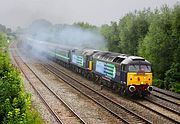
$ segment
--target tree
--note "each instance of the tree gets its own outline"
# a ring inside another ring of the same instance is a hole
[[[146,58],[151,61],[155,71],[156,76],[161,79],[165,78],[164,77],[165,71],[168,70],[172,62],[172,54],[173,50],[171,46],[172,46],[172,40],[171,36],[172,32],[171,27],[171,13],[170,9],[166,6],[165,6],[161,9],[161,13],[156,15],[153,19],[151,25],[150,23],[149,31],[145,38],[143,42],[142,47],[139,51],[140,55],[144,56]]]
[[[174,51],[173,58],[175,63],[179,63],[180,61],[180,53],[179,55],[180,51],[180,3],[179,3],[175,5],[173,10],[172,11],[172,32],[173,44],[172,43],[173,47],[172,45]]]
[[[174,63],[172,64],[170,69],[166,71],[165,76],[166,76],[164,82],[165,88],[169,89],[176,92],[180,93],[180,64],[178,63]]]
[[[4,25],[0,24],[0,32],[4,32],[5,34],[6,31],[6,27]]]
[[[79,26],[83,29],[96,30],[97,30],[97,27],[94,25],[92,25],[86,22],[79,22],[75,23],[72,25]]]
[[[120,35],[119,33],[120,41],[119,46],[121,49],[123,53],[125,53],[133,55],[137,55],[138,47],[140,43],[144,38],[147,33],[149,25],[148,16],[149,18],[149,10],[144,10],[142,11],[141,11],[133,13],[129,13],[119,21],[119,25]]]
[[[102,25],[101,28],[100,33],[101,31],[101,33],[105,38],[107,41],[107,46],[109,51],[116,52],[121,52],[121,51],[118,46],[119,46],[119,39],[120,41],[119,37],[119,33],[118,26],[116,22],[111,22],[111,25],[110,26],[106,24],[107,25]]]

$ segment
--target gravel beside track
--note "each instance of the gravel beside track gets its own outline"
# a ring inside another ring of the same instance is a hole
[[[40,89],[37,89],[40,87],[36,86],[42,82],[37,78],[35,73],[21,60],[19,56],[16,56],[14,57],[16,62],[26,78],[29,82],[38,95],[41,100],[46,106],[50,113],[51,113],[58,123],[62,123],[63,124],[63,122],[60,118],[55,110],[53,109],[51,104],[49,103],[51,102],[47,100],[49,100],[50,97],[53,102],[55,99],[52,98],[52,96],[52,94],[47,93],[47,90],[44,86],[43,88],[41,84]],[[48,97],[49,97],[48,99],[47,97]]]
[[[90,124],[97,123],[116,123],[154,123],[163,124],[180,123],[179,115],[180,111],[179,107],[180,103],[179,94],[174,93],[154,87],[154,91],[153,91],[151,96],[144,98],[146,99],[136,100],[132,99],[124,98],[114,93],[105,87],[102,87],[98,85],[91,81],[89,81],[81,76],[55,63],[51,62],[51,66],[46,63],[42,63],[46,66],[42,66],[39,62],[37,65],[37,60],[32,60],[29,56],[24,60],[28,60],[27,63],[31,64],[31,68],[43,82],[46,82],[46,85],[60,97],[62,98],[65,103],[73,109],[85,122]],[[36,83],[36,85],[43,94],[45,99],[50,103],[52,102],[51,107],[58,111],[57,113],[62,116],[61,120],[64,120],[65,123],[80,123],[80,121],[74,121],[73,112],[69,114],[61,114],[68,111],[66,107],[62,108],[58,107],[60,106],[62,107],[56,98],[44,88]],[[54,123],[58,123],[54,117],[51,114],[45,105],[43,105],[41,100],[40,108],[44,108],[45,110],[42,109],[42,114],[48,122]],[[15,49],[15,46],[11,45],[14,46],[10,50],[12,53]],[[38,103],[35,98],[35,102],[31,102],[36,105]],[[40,101],[36,94],[38,93],[32,93],[36,95],[31,98],[37,97]],[[27,86],[31,88],[26,88],[32,90],[32,86]],[[71,87],[66,83],[71,83]],[[34,80],[36,78],[29,76]],[[78,82],[83,84],[75,84]],[[56,99],[53,103],[52,99]],[[93,93],[91,89],[95,90]],[[18,56],[15,57],[19,58]]]
[[[11,58],[13,63],[15,67],[19,68],[22,73],[24,81],[24,85],[26,90],[31,92],[32,94],[31,101],[32,99],[32,105],[35,105],[32,107],[38,108],[38,109],[45,121],[49,123],[58,124],[57,120],[54,117],[47,107],[47,105],[43,103],[42,99],[41,99],[37,93],[30,84],[29,80],[27,80],[27,78],[23,73],[19,66],[21,64],[16,63],[19,61],[14,59],[18,59],[20,57],[16,55],[15,57],[15,51],[14,47],[12,50],[11,47],[9,48],[10,52],[12,58]]]
[[[174,98],[178,100],[180,100],[180,94],[166,90],[161,89],[154,86],[153,85],[153,90],[156,92],[158,92],[167,96],[173,97]],[[180,105],[180,102],[179,103]]]
[[[155,97],[152,95],[151,97],[145,98],[147,101],[152,102],[152,103],[157,105],[174,113],[178,115],[180,115],[180,109],[179,105],[177,105],[171,102],[164,100],[161,99],[157,97]]]
[[[152,95],[165,101],[171,102],[173,104],[180,106],[180,99],[177,99],[176,97],[169,95],[166,94],[155,90],[155,91],[152,92]]]
[[[51,83],[48,83],[49,87],[55,91],[59,96],[63,98],[65,102],[75,110],[83,119],[90,124],[95,123],[115,123],[124,123],[118,120],[120,119],[117,119],[109,113],[95,103],[91,100],[86,97],[76,90],[68,85],[62,80],[53,75],[52,73],[47,71],[45,68],[40,66],[41,65],[36,65],[36,69],[39,70],[41,70],[41,72],[37,72],[41,75],[44,75],[44,79],[43,77],[42,80],[47,80],[47,79],[51,80]]]
[[[154,111],[150,110],[146,108],[145,108],[139,104],[135,103],[134,103],[126,98],[124,98],[120,96],[117,94],[115,94],[110,91],[106,90],[106,88],[102,89],[104,90],[99,90],[101,89],[100,86],[91,81],[89,81],[81,76],[69,70],[68,70],[65,68],[56,64],[56,63],[53,64],[57,66],[55,67],[58,68],[67,73],[71,75],[71,77],[75,78],[77,80],[81,81],[81,82],[86,84],[86,85],[90,86],[94,89],[102,93],[110,98],[114,99],[115,100],[127,108],[128,108],[140,115],[143,116],[150,121],[154,123],[165,124],[175,123],[165,117],[163,117],[163,116],[156,113],[155,111],[160,111],[157,109],[161,109],[162,108],[158,108]],[[148,97],[146,98],[152,98],[150,97],[152,96]],[[146,101],[145,99],[144,101]],[[176,114],[175,116],[177,116]]]
[[[58,70],[52,66],[50,65],[45,65],[45,67],[49,69],[52,72],[68,83],[69,82],[71,82],[70,85],[78,90],[84,94],[91,99],[95,101],[95,102],[103,107],[116,116],[121,119],[126,123],[152,123],[143,117],[137,114],[132,111],[128,110],[128,108],[123,107],[123,106],[109,98],[87,86],[82,84],[82,83],[77,80],[74,79],[69,76],[60,70]]]
[[[137,101],[133,100],[135,103],[139,104],[144,107],[152,111],[153,111],[158,114],[162,116],[170,121],[174,123],[180,123],[180,120],[179,115],[173,112],[169,111],[168,110],[161,107],[157,104],[155,104],[151,102],[146,100],[145,102],[145,100],[141,101]]]
[[[67,87],[63,86],[65,88],[62,88],[62,85],[63,84],[59,85],[60,81],[56,79],[57,82],[56,82],[54,86],[54,80],[53,82],[50,78],[49,80],[48,77],[44,78],[44,74],[40,74],[41,73],[36,70],[40,70],[39,69],[35,70],[38,72],[35,74],[40,73],[37,75],[43,75],[43,77],[41,76],[41,80],[43,79],[44,81],[48,83],[49,87],[50,87],[59,95],[60,95],[66,99],[66,102],[70,104],[68,105],[71,106],[80,116],[86,120],[86,123],[93,124],[108,124],[115,123],[113,124],[124,123],[118,119],[114,117],[109,113],[96,104],[79,93],[79,94],[72,92],[74,89]],[[51,96],[47,93],[41,84],[38,84],[36,81],[36,88],[37,86],[39,90],[41,90],[44,96],[49,102],[52,102],[52,93]],[[61,119],[66,121],[65,123],[69,124],[74,123],[72,119],[72,117],[69,117],[67,121],[67,115],[62,113],[61,114],[62,118]],[[54,107],[54,109],[59,109],[58,103],[57,102],[53,102],[51,107]],[[33,63],[33,67],[34,66],[36,62],[34,61],[29,61],[26,63]],[[47,70],[44,72],[47,73]],[[84,98],[79,98],[79,97],[83,97]],[[79,110],[79,112],[76,111]],[[34,70],[36,69],[32,69]],[[33,78],[32,76],[31,78]],[[48,75],[49,77],[49,74]],[[46,96],[47,95],[49,96]]]

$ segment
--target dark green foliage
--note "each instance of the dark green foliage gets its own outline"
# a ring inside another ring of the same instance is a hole
[[[172,45],[171,40],[172,42],[170,34],[172,33],[171,28],[171,21],[170,10],[166,7],[165,6],[162,10],[162,13],[158,14],[153,18],[149,28],[149,32],[148,33],[144,39],[141,47],[139,50],[140,55],[145,57],[147,59],[152,62],[152,64],[155,70],[155,74],[158,78],[162,79],[164,76],[165,71],[169,68],[172,62],[172,53],[170,52],[173,52],[171,46]]]
[[[75,23],[72,25],[79,26],[83,29],[93,30],[97,30],[97,27],[94,25],[92,25],[86,22],[87,23],[83,22],[79,22]]]
[[[174,49],[173,58],[175,63],[179,63],[180,61],[180,53],[179,55],[180,51],[180,3],[176,5],[175,6],[172,12],[172,38],[174,43],[173,44],[173,51]]]
[[[116,52],[120,52],[135,55],[137,55],[138,48],[140,41],[142,41],[145,36],[147,33],[149,25],[149,20],[148,20],[151,13],[149,10],[146,10],[137,12],[133,13],[130,13],[124,16],[118,23],[118,24],[115,22],[111,22],[111,24],[109,25],[102,25],[101,30],[101,34],[105,37],[108,42],[108,49],[111,51]]]
[[[180,72],[177,65],[179,65],[180,59],[180,32],[179,24],[180,14],[180,5],[178,4],[172,9],[168,8],[167,6],[163,6],[160,11],[155,13],[153,17],[152,21],[149,27],[149,31],[145,38],[144,39],[140,49],[139,50],[139,54],[144,57],[151,61],[154,69],[155,76],[158,80],[162,80],[158,83],[160,84],[154,83],[156,84],[162,88],[164,88],[179,92],[179,85],[180,79],[175,77],[177,77],[177,76]]]
[[[179,92],[180,88],[180,79],[176,77],[179,76],[180,71],[178,67],[180,60],[180,3],[178,3],[172,8],[167,7],[169,6],[164,5],[161,9],[152,11],[149,9],[132,13],[127,14],[119,21],[117,25],[103,25],[101,28],[101,33],[106,39],[108,43],[108,50],[116,52],[120,52],[132,55],[138,55],[144,57],[152,63],[153,71],[154,75],[154,79],[153,83],[157,86],[162,88],[169,89],[174,91]]]
[[[144,11],[136,13],[133,14],[133,13],[128,14],[120,20],[119,25],[120,30],[120,34],[119,36],[121,40],[120,45],[119,43],[121,50],[122,48],[122,52],[125,53],[133,55],[137,55],[137,51],[139,43],[144,38],[147,33],[149,24],[147,19],[149,18],[146,16],[150,15],[144,10]]]
[[[154,80],[153,78],[153,85],[159,87],[159,88],[163,88],[164,86],[164,81],[160,79],[155,78]]]
[[[166,88],[172,90],[172,91],[176,91],[176,92],[180,93],[180,64],[178,63],[173,63],[170,69],[166,71],[165,75],[165,79],[164,84]]]
[[[119,39],[120,41],[119,36],[119,32],[118,27],[116,22],[111,22],[111,25],[110,26],[106,25],[102,25],[100,32],[101,32],[101,33],[105,38],[108,42],[107,41],[107,46],[109,50],[109,51],[116,52],[121,52],[121,51],[118,46],[119,44]]]

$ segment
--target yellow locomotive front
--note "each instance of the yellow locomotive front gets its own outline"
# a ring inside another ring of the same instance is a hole
[[[127,81],[127,85],[130,92],[134,94],[135,93],[137,93],[141,95],[146,95],[150,93],[153,89],[152,88],[152,75],[151,66],[148,64],[143,62],[143,63],[140,62],[138,63],[128,65]]]

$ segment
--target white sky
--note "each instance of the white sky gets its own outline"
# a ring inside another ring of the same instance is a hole
[[[164,4],[166,4],[170,7],[171,7],[178,1],[180,2],[180,0],[4,0],[0,0],[0,24],[2,24],[12,28],[16,28],[18,26],[28,26],[33,20],[38,19],[46,19],[50,21],[54,24],[60,23],[64,23],[71,24],[75,22],[84,21],[95,25],[99,25],[107,23],[108,24],[112,21],[117,21],[125,14],[131,11],[132,13],[135,9],[138,10],[143,10],[141,9],[150,7],[152,9],[158,7],[158,8]]]

